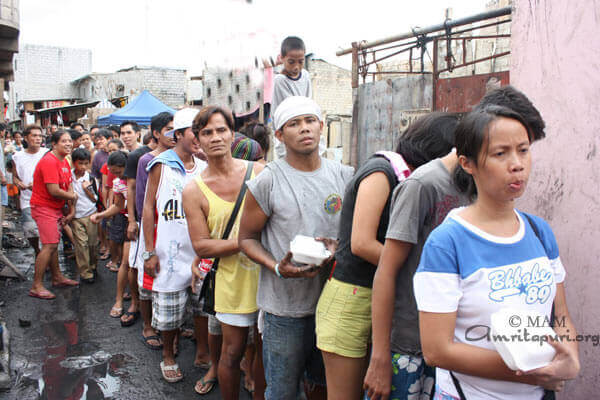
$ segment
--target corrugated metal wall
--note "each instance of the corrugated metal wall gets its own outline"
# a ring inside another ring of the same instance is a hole
[[[410,76],[367,83],[359,86],[357,96],[357,114],[353,117],[358,124],[356,145],[356,153],[357,165],[361,165],[375,152],[381,150],[393,150],[397,143],[400,133],[404,131],[408,123],[407,119],[430,111],[432,106],[432,75],[410,75]]]

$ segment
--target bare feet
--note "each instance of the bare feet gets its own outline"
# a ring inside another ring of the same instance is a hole
[[[253,393],[255,384],[252,375],[252,371],[250,366],[248,360],[244,357],[240,363],[240,368],[241,370],[244,374],[244,382],[243,386],[249,393]]]

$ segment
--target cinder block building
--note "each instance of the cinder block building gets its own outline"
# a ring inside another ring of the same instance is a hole
[[[75,79],[92,71],[92,52],[88,49],[78,49],[39,45],[23,44],[13,59],[14,81],[9,84],[9,104],[7,116],[10,120],[22,119],[24,123],[35,121],[33,115],[26,113],[33,110],[70,105],[78,96],[73,92],[70,82]]]

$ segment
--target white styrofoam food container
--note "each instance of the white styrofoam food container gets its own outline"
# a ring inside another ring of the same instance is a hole
[[[531,310],[525,310],[506,308],[491,314],[491,339],[506,365],[513,370],[528,371],[546,366],[551,362],[557,352],[549,343],[541,340],[542,335],[555,337],[556,333],[548,324],[548,320],[538,312]]]
[[[292,261],[301,264],[310,264],[319,265],[332,254],[326,248],[323,242],[317,241],[311,237],[301,235],[297,235],[290,244],[290,250],[292,253]]]

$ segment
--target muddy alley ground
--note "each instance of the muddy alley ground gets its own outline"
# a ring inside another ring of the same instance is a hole
[[[141,320],[131,327],[122,328],[118,319],[109,317],[109,312],[114,300],[117,275],[105,268],[102,261],[98,268],[99,274],[94,284],[82,284],[77,288],[51,289],[57,296],[55,300],[39,300],[27,296],[33,272],[33,249],[29,248],[5,248],[5,254],[30,279],[24,283],[13,279],[0,279],[0,320],[4,319],[10,333],[11,376],[12,384],[10,390],[0,391],[0,399],[15,400],[38,399],[60,400],[65,399],[125,399],[132,400],[204,398],[209,399],[221,399],[217,385],[209,395],[199,396],[193,390],[194,384],[206,371],[193,367],[195,342],[182,338],[177,360],[184,374],[184,380],[175,384],[165,383],[158,368],[161,358],[160,351],[149,350],[141,341]],[[16,213],[9,210],[7,217],[9,226],[8,231],[19,238],[19,220]],[[65,261],[61,256],[61,267],[69,277],[76,278],[74,261]],[[240,399],[250,399],[248,393],[241,389]],[[30,321],[30,326],[22,327],[19,320]],[[51,285],[47,274],[46,285]]]

